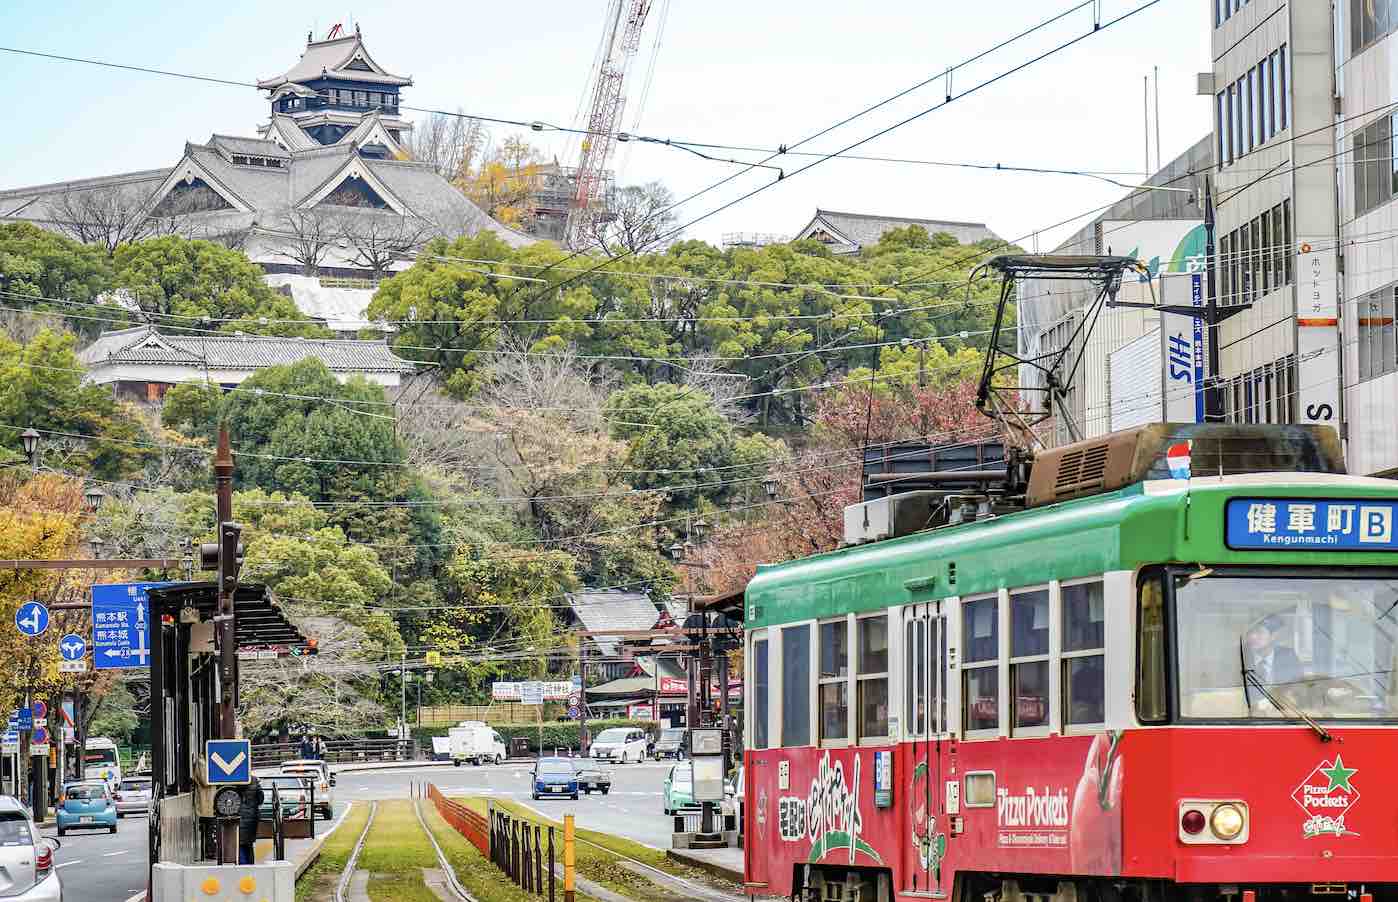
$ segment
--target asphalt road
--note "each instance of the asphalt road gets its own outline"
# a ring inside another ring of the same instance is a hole
[[[495,796],[529,804],[549,816],[560,820],[565,813],[574,813],[578,827],[607,832],[661,848],[669,848],[674,823],[662,813],[662,784],[672,761],[610,766],[614,782],[609,795],[583,795],[579,800],[555,799],[531,800],[528,763],[480,766],[464,765],[339,774],[335,801],[398,798],[409,797],[411,784],[433,782],[443,794]]]
[[[71,831],[58,840],[63,846],[54,855],[63,886],[65,900],[91,900],[95,902],[122,902],[145,889],[147,873],[148,826],[146,816],[129,815],[118,820],[118,830],[115,835],[102,831]],[[44,828],[43,834],[57,839],[55,828]]]

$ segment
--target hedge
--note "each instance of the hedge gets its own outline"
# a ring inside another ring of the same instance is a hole
[[[580,731],[578,721],[544,722],[541,729],[539,724],[490,724],[505,739],[507,746],[511,746],[513,737],[525,737],[528,741],[530,750],[537,753],[541,734],[544,749],[549,752],[556,748],[569,748],[576,749],[580,747]],[[651,721],[617,719],[613,720],[589,720],[589,731],[594,738],[604,729],[615,727],[634,727],[653,732],[658,725]],[[446,736],[450,727],[424,727],[414,732],[417,737]]]

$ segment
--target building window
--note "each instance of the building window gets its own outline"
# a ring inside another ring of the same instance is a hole
[[[1013,592],[1010,597],[1011,631],[1011,688],[1013,701],[1011,719],[1012,729],[1047,726],[1049,713],[1049,593],[1047,589]]]
[[[1278,97],[1279,95],[1281,127],[1284,130],[1289,127],[1291,115],[1291,101],[1289,93],[1290,77],[1290,62],[1287,53],[1287,45],[1283,44],[1278,52],[1278,67],[1280,82]]]
[[[1358,300],[1357,320],[1358,340],[1359,375],[1361,381],[1375,378],[1398,370],[1398,360],[1395,353],[1395,294],[1398,290],[1398,286],[1390,285],[1364,296]]]
[[[1384,115],[1357,132],[1352,142],[1354,198],[1354,214],[1356,218],[1388,202],[1394,195],[1395,178],[1392,148],[1392,115]]]
[[[1230,160],[1226,152],[1228,144],[1228,132],[1226,126],[1226,92],[1220,92],[1216,94],[1215,126],[1216,130],[1216,150],[1217,168],[1222,169]]]
[[[1231,262],[1232,244],[1232,234],[1221,236],[1219,241],[1218,256],[1219,293],[1223,304],[1229,304],[1234,303],[1232,296]]]
[[[1393,27],[1390,0],[1350,0],[1351,40],[1351,55],[1359,53],[1390,32]]]
[[[848,719],[848,685],[849,669],[848,624],[845,619],[819,624],[820,649],[819,656],[819,703],[822,741],[845,741],[849,739]]]
[[[753,732],[752,747],[756,749],[768,748],[769,728],[768,721],[769,697],[768,640],[764,637],[754,639],[752,647],[753,669]]]
[[[1062,614],[1062,651],[1065,722],[1070,725],[1099,724],[1105,722],[1105,680],[1104,676],[1105,618],[1104,584],[1100,581],[1061,586]]]
[[[857,693],[859,720],[859,740],[888,740],[889,682],[888,678],[889,646],[888,615],[862,617],[856,621],[858,634]]]
[[[995,730],[999,724],[999,670],[998,597],[992,596],[963,602],[963,726],[966,731]]]
[[[811,648],[810,625],[803,624],[798,626],[787,626],[782,629],[782,651],[783,697],[781,746],[786,747],[810,745],[810,662]]]
[[[1255,424],[1269,423],[1283,424],[1292,422],[1291,399],[1296,387],[1295,355],[1288,355],[1244,374],[1230,378],[1224,384],[1225,419],[1229,422]]]

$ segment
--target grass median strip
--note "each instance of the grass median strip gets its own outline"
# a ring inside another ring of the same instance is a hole
[[[424,801],[421,806],[424,818],[462,884],[480,902],[535,902],[539,897],[525,892],[511,884],[500,870],[474,846],[438,815],[431,801]],[[562,866],[561,835],[557,841],[557,862]],[[562,899],[562,880],[560,875],[557,885],[557,898]],[[579,893],[578,900],[590,900],[586,895]]]
[[[335,884],[345,867],[367,819],[369,810],[369,803],[355,803],[334,832],[323,844],[318,858],[296,883],[296,902],[307,902],[315,899],[330,898]]]
[[[632,859],[675,876],[703,883],[710,883],[709,875],[697,869],[689,868],[670,860],[664,852],[627,839],[585,829],[578,823],[577,830],[576,864],[581,874],[618,893],[651,902],[662,902],[671,898],[669,891],[627,867],[622,860]],[[560,864],[562,860],[562,824],[539,815],[517,803],[494,798],[493,804],[517,816],[545,827],[551,825],[556,828],[555,843]],[[483,814],[487,812],[487,800],[479,797],[458,799]]]
[[[438,862],[412,808],[412,802],[405,800],[381,801],[358,862],[358,868],[369,873],[368,896],[375,902],[438,902],[437,896],[423,883],[422,868],[437,868]]]

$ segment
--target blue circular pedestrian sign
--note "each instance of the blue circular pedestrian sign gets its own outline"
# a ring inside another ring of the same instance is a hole
[[[49,625],[49,609],[43,604],[36,601],[31,601],[20,605],[15,614],[15,623],[20,632],[27,636],[34,637],[39,635],[46,631]]]
[[[86,653],[86,641],[82,636],[75,633],[71,633],[62,637],[59,644],[59,648],[62,659],[66,661],[73,661],[82,660]]]
[[[579,717],[580,711],[577,706],[570,706],[567,710],[567,716],[571,719],[576,719]]]

